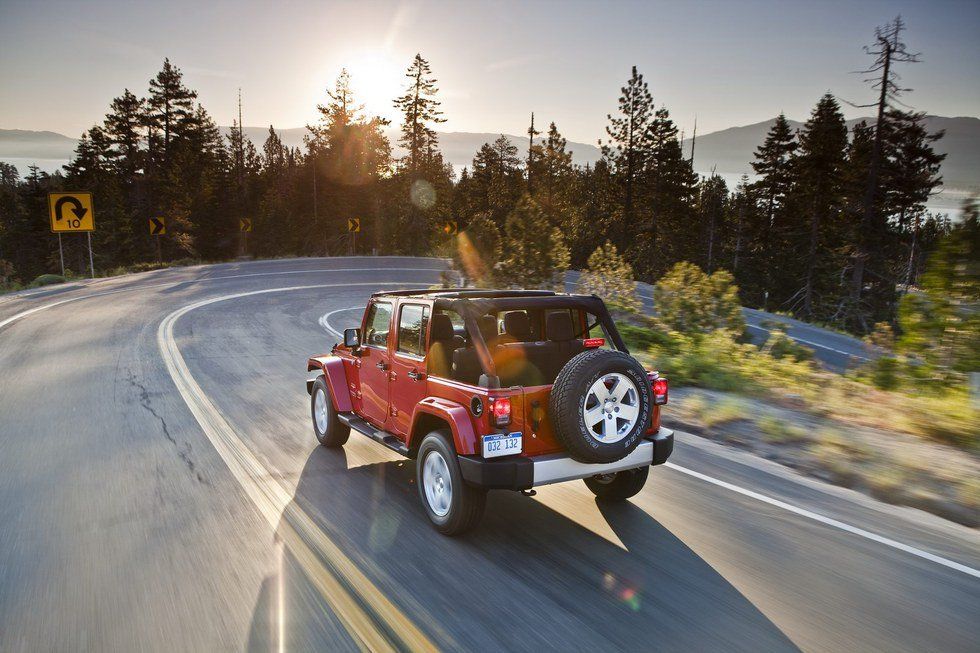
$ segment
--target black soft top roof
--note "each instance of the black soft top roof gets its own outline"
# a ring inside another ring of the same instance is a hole
[[[494,387],[499,383],[493,361],[478,325],[480,316],[512,310],[533,309],[579,309],[596,316],[617,349],[624,352],[628,351],[603,301],[595,295],[566,294],[545,290],[491,290],[452,288],[448,289],[431,289],[405,290],[373,293],[372,298],[403,297],[432,300],[436,309],[455,311],[463,318],[468,335],[476,350],[486,377],[481,383]]]
[[[492,298],[515,297],[542,297],[559,295],[555,291],[545,290],[499,289],[449,288],[425,289],[412,289],[389,291],[380,291],[372,294],[372,297],[390,296],[403,297],[415,297],[428,299],[441,298]]]

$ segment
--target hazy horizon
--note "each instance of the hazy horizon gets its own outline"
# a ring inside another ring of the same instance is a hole
[[[925,5],[912,2],[755,2],[747,5],[708,1],[697,5],[615,3],[607,6],[498,3],[462,6],[426,2],[291,4],[268,11],[260,3],[187,5],[185,10],[145,3],[4,1],[0,8],[0,128],[56,131],[74,137],[102,119],[111,100],[127,88],[141,95],[166,56],[184,72],[187,83],[220,125],[237,118],[237,88],[243,89],[245,125],[296,128],[316,119],[315,107],[342,67],[350,69],[356,94],[370,113],[398,121],[391,99],[402,90],[403,71],[417,50],[431,61],[447,120],[441,131],[524,134],[531,110],[543,126],[553,120],[569,140],[592,143],[600,136],[633,63],[644,73],[657,104],[664,104],[689,136],[696,117],[699,134],[759,122],[781,112],[802,120],[827,89],[847,101],[868,102],[873,94],[854,72],[870,63],[862,51],[876,27],[901,13],[907,22],[909,49],[923,53],[923,63],[901,67],[904,84],[915,89],[904,101],[935,116],[980,116],[980,90],[972,79],[980,53],[973,31],[980,17],[978,4],[953,0]],[[848,118],[868,114],[868,109],[843,106]]]

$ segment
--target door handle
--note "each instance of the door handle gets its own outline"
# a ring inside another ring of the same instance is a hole
[[[376,366],[379,370],[384,371],[388,369],[388,367],[384,360],[377,362]]]
[[[407,376],[415,381],[419,381],[423,379],[425,375],[414,369],[407,373]]]

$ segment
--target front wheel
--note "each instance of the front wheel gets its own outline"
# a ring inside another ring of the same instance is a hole
[[[320,444],[329,448],[342,447],[347,441],[350,434],[350,427],[340,421],[334,408],[323,376],[319,376],[314,382],[311,395],[311,413],[315,434]]]
[[[487,491],[465,484],[449,432],[437,430],[427,435],[421,443],[416,460],[416,480],[422,504],[432,524],[439,532],[450,536],[462,534],[476,525],[484,511]]]
[[[615,501],[625,500],[639,493],[644,486],[649,474],[649,467],[642,467],[610,474],[598,475],[583,479],[588,488],[600,499]]]

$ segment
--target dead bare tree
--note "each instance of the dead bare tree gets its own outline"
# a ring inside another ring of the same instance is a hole
[[[898,63],[915,63],[920,61],[918,53],[910,53],[900,37],[906,26],[899,15],[892,22],[875,29],[875,43],[864,48],[867,54],[874,57],[874,63],[860,74],[873,75],[865,79],[879,93],[877,102],[870,104],[847,103],[857,107],[877,107],[874,140],[869,164],[868,177],[863,200],[863,213],[851,275],[850,304],[859,323],[866,329],[864,316],[860,314],[861,296],[864,284],[866,267],[871,254],[871,248],[878,246],[882,217],[878,210],[878,189],[887,109],[894,103],[902,104],[899,100],[900,95],[912,89],[900,87],[900,77],[893,67]]]

